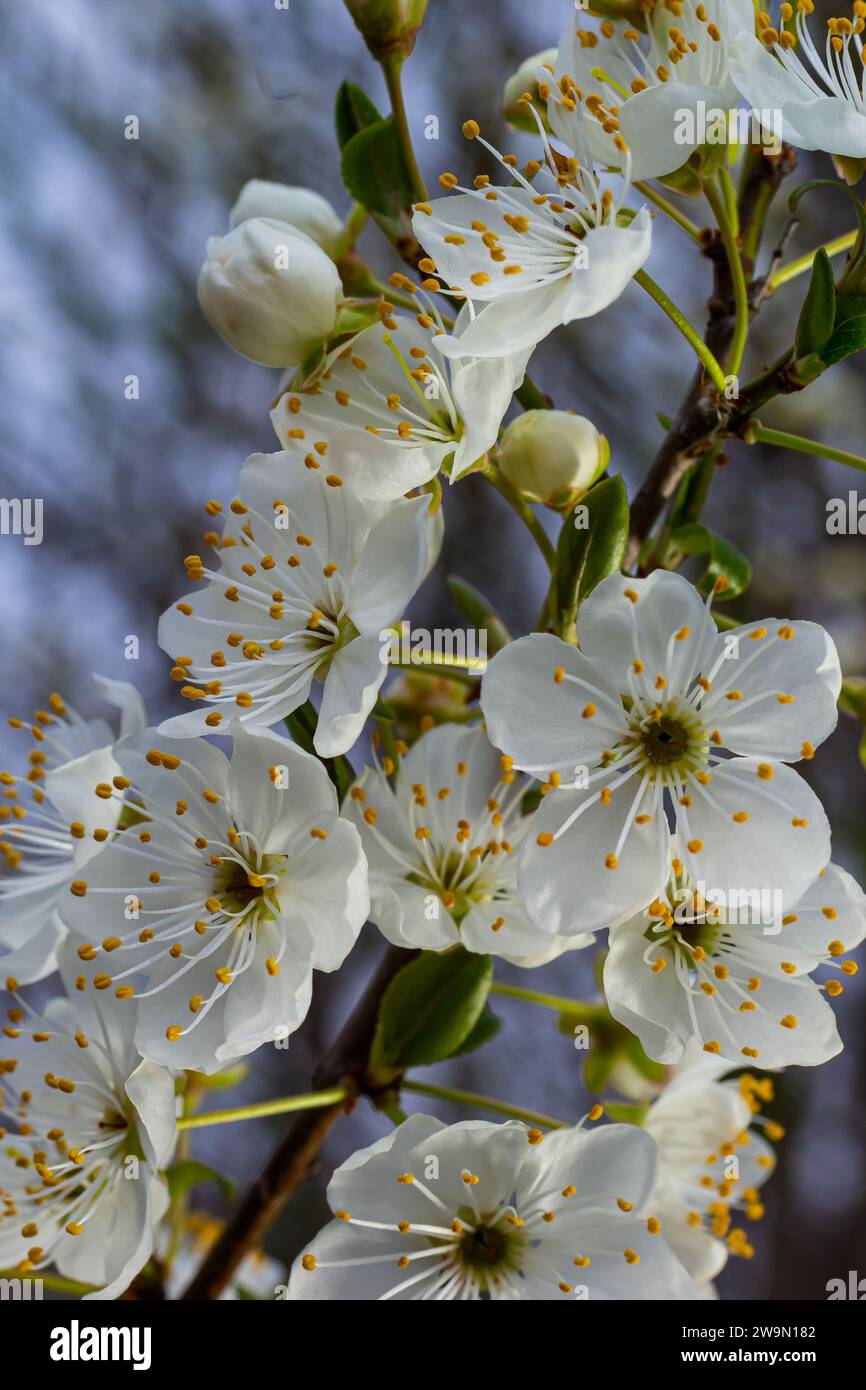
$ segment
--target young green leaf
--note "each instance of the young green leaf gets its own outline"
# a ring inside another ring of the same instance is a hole
[[[866,348],[866,293],[856,292],[848,292],[838,296],[834,328],[831,337],[819,354],[825,366],[833,365]]]
[[[360,130],[382,121],[382,116],[373,102],[360,87],[345,80],[339,88],[336,102],[335,119],[338,142],[342,150]]]
[[[555,579],[557,628],[564,635],[573,628],[579,605],[602,579],[619,569],[624,558],[629,526],[629,507],[625,484],[618,474],[596,484],[566,517],[558,540]]]
[[[477,1050],[498,1034],[504,1024],[502,1019],[486,1006],[473,1029],[458,1049],[451,1054],[452,1057],[462,1056]]]
[[[800,316],[796,338],[796,353],[798,358],[814,353],[821,353],[831,340],[836,314],[836,293],[835,278],[831,260],[826,250],[822,246],[816,254],[812,269],[811,283]]]
[[[371,1059],[371,1070],[374,1076],[384,1078],[411,1066],[432,1064],[456,1055],[476,1028],[484,1010],[493,976],[492,958],[458,948],[444,953],[424,952],[394,977],[382,1000]]]
[[[411,175],[407,167],[393,117],[389,116],[373,124],[366,126],[353,136],[343,148],[341,169],[344,184],[352,197],[372,214],[396,221],[414,202],[414,188]]]
[[[751,579],[751,566],[745,556],[730,542],[718,535],[702,523],[690,522],[675,528],[671,533],[670,542],[672,547],[687,555],[701,555],[709,557],[709,563],[697,586],[703,593],[707,594],[721,576],[727,580],[727,588],[718,596],[727,599],[736,598],[747,589]]]

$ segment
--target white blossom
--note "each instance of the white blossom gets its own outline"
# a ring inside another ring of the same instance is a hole
[[[213,568],[196,555],[187,558],[188,577],[208,584],[171,607],[160,620],[159,642],[175,659],[181,694],[202,704],[202,709],[168,720],[160,729],[171,736],[228,729],[230,725],[272,726],[306,702],[315,683],[323,685],[315,747],[322,757],[345,754],[359,736],[388,671],[380,633],[399,618],[435,560],[441,540],[441,513],[431,518],[426,494],[371,511],[343,485],[342,476],[305,466],[303,450],[250,457],[242,469],[238,493],[226,513],[221,539],[214,533],[205,538],[219,553]],[[214,501],[207,506],[213,517],[223,509]]]
[[[591,944],[591,935],[552,936],[536,927],[527,915],[517,889],[516,855],[533,821],[520,810],[526,782],[506,767],[480,729],[444,724],[424,734],[403,758],[391,782],[380,767],[368,767],[347,795],[342,812],[358,826],[370,869],[371,919],[394,945],[440,951],[461,942],[469,951],[497,954],[524,966],[544,964],[565,950]]]
[[[732,45],[739,32],[754,25],[753,0],[666,0],[650,9],[644,34],[631,21],[607,19],[591,28],[578,17],[565,30],[549,80],[541,83],[541,96],[547,100],[547,115],[553,131],[568,144],[577,126],[581,129],[596,161],[625,169],[622,142],[628,147],[632,178],[644,180],[675,173],[707,138],[704,123],[725,118],[724,145],[727,141],[727,123],[740,101],[731,76]]]
[[[678,1062],[693,1039],[707,1051],[741,1064],[743,1057],[760,1060],[760,1066],[818,1065],[842,1051],[833,1011],[825,999],[842,993],[841,977],[856,974],[857,964],[843,957],[866,937],[866,897],[850,874],[831,863],[789,910],[763,910],[758,894],[714,906],[684,880],[670,883],[668,892],[629,922],[613,929],[603,977],[610,1013],[638,1036],[647,1054],[661,1063]],[[834,972],[820,985],[810,977],[822,966]]]
[[[496,442],[502,420],[524,375],[528,352],[493,360],[445,358],[436,346],[444,330],[436,305],[425,301],[417,318],[395,311],[335,350],[309,385],[293,382],[281,394],[270,415],[282,446],[290,450],[303,440],[310,466],[321,467],[327,445],[327,463],[360,495],[379,500],[395,500],[447,469],[453,483],[479,462]],[[415,289],[408,277],[399,277],[414,293]]]
[[[313,970],[334,971],[343,963],[366,919],[369,905],[366,865],[356,829],[338,817],[336,795],[322,763],[283,739],[259,730],[235,729],[231,759],[204,738],[172,741],[167,749],[153,746],[153,731],[118,746],[114,751],[123,773],[105,791],[121,804],[130,824],[112,839],[71,889],[62,918],[80,942],[79,957],[97,962],[96,987],[138,1004],[137,1044],[142,1054],[165,1065],[213,1072],[268,1041],[282,1044],[302,1024],[310,1004]]]
[[[518,1122],[499,1124],[468,1120],[450,1126],[418,1113],[381,1140],[355,1154],[334,1173],[327,1193],[334,1217],[292,1267],[289,1299],[334,1301],[631,1300],[693,1298],[693,1285],[652,1221],[635,1216],[647,1203],[656,1178],[656,1150],[651,1138],[633,1126],[613,1125],[588,1133],[578,1126],[545,1135]]]
[[[96,797],[92,788],[119,770],[111,754],[116,735],[103,719],[85,720],[55,692],[48,700],[49,709],[36,711],[32,724],[13,717],[10,724],[33,738],[28,771],[22,776],[0,771],[0,971],[21,983],[33,983],[55,970],[57,948],[65,934],[57,910],[66,900],[69,884],[100,848],[116,824],[117,811]],[[94,684],[100,696],[120,711],[120,732],[123,737],[144,728],[146,720],[141,698],[130,684],[95,676]]]
[[[773,108],[781,115],[780,137],[794,146],[859,159],[866,158],[866,99],[863,76],[864,43],[863,34],[866,18],[861,4],[854,4],[854,18],[832,18],[827,21],[827,36],[823,49],[810,30],[809,18],[815,10],[811,0],[799,0],[796,6],[782,5],[782,11],[794,18],[794,30],[777,28],[759,18],[760,37],[755,37],[751,24],[736,38],[730,69],[741,93],[756,109]]]
[[[175,1135],[175,1095],[172,1074],[140,1056],[134,1044],[135,1012],[96,992],[81,967],[65,943],[60,958],[69,997],[51,1000],[42,1017],[17,998],[4,1031],[13,1056],[5,1058],[5,1081],[0,1103],[8,1118],[0,1156],[0,1266],[36,1275],[51,1264],[65,1277],[98,1287],[87,1298],[108,1299],[120,1296],[152,1255],[157,1225],[169,1205],[163,1170],[171,1159]]]
[[[775,1156],[769,1140],[782,1137],[782,1127],[760,1116],[761,1098],[772,1094],[772,1082],[745,1074],[737,1081],[721,1081],[722,1066],[712,1070],[691,1064],[676,1075],[650,1107],[642,1125],[655,1141],[658,1149],[658,1179],[648,1205],[661,1223],[663,1236],[699,1287],[707,1285],[722,1270],[730,1254],[749,1258],[755,1253],[750,1234],[738,1221],[758,1222],[764,1213],[759,1190],[775,1168]]]
[[[444,186],[458,190],[452,196],[416,206],[413,222],[415,234],[433,262],[436,275],[470,304],[464,327],[439,340],[440,351],[454,357],[502,357],[534,347],[559,326],[598,314],[616,300],[649,256],[652,226],[646,208],[631,219],[622,210],[628,190],[628,176],[617,196],[600,180],[577,126],[572,133],[573,142],[567,156],[553,150],[544,135],[544,164],[534,159],[522,171],[480,136],[476,122],[468,122],[463,130],[502,162],[508,184],[493,186],[486,176],[479,176],[472,188],[460,187],[455,175],[442,175]]]
[[[788,764],[811,756],[836,725],[841,674],[831,637],[816,624],[770,618],[720,633],[696,589],[679,575],[658,570],[644,580],[610,575],[582,603],[578,620],[579,649],[549,634],[535,634],[511,643],[492,659],[483,681],[481,701],[491,741],[521,769],[546,780],[546,793],[521,858],[518,881],[531,917],[554,934],[574,929],[576,903],[580,930],[590,931],[628,920],[664,892],[671,874],[684,872],[703,893],[768,892],[784,908],[799,899],[830,859],[829,827],[818,797]]]

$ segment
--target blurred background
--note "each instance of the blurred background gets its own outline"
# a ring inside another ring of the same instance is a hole
[[[227,231],[228,211],[244,181],[254,177],[314,186],[345,212],[333,126],[334,97],[343,77],[359,83],[387,110],[383,81],[339,0],[178,0],[32,0],[0,9],[4,80],[0,93],[0,351],[3,415],[0,437],[0,497],[43,497],[45,534],[40,548],[0,535],[0,766],[20,767],[26,752],[4,716],[29,713],[56,688],[85,715],[103,714],[89,683],[91,671],[136,682],[156,723],[179,707],[154,635],[159,614],[186,586],[181,557],[198,547],[206,498],[230,496],[245,455],[277,447],[266,412],[278,375],[239,359],[212,334],[196,306],[195,283],[207,236]],[[822,1299],[828,1279],[866,1268],[866,1038],[863,987],[854,982],[837,1006],[846,1052],[819,1070],[796,1069],[779,1080],[775,1114],[788,1127],[752,1262],[732,1259],[718,1284],[723,1297]],[[728,610],[745,619],[770,614],[819,620],[834,634],[846,674],[866,673],[866,568],[863,537],[826,534],[826,501],[857,489],[858,474],[804,455],[733,445],[730,465],[719,471],[705,517],[746,552],[755,568],[751,590]],[[501,148],[528,154],[531,141],[506,130],[499,116],[501,86],[524,57],[556,43],[572,9],[569,0],[430,0],[428,19],[405,75],[411,121],[427,182],[449,167],[466,180],[478,170],[459,125],[474,116]],[[635,489],[663,435],[656,413],[673,414],[693,371],[690,350],[643,292],[634,285],[608,313],[549,339],[533,358],[533,375],[558,405],[587,413],[612,441],[612,463]],[[528,541],[493,489],[469,479],[445,497],[447,528],[443,559],[410,614],[423,627],[458,625],[443,576],[462,573],[492,597],[515,634],[533,627],[545,576]],[[548,1012],[503,998],[494,1002],[506,1025],[489,1051],[423,1073],[424,1078],[486,1091],[567,1119],[586,1112],[578,1054]],[[215,1103],[234,1104],[308,1089],[311,1065],[331,1042],[383,950],[370,926],[339,976],[318,976],[311,1015],[287,1051],[260,1049],[241,1088]],[[823,799],[834,828],[834,857],[862,879],[866,870],[865,772],[857,760],[858,729],[845,719],[805,773]],[[855,357],[802,394],[762,413],[763,421],[864,453],[864,364]],[[333,1131],[320,1174],[297,1195],[269,1236],[268,1252],[288,1262],[328,1216],[323,1193],[331,1168],[389,1126],[364,1103]],[[696,321],[702,322],[710,269],[686,237],[659,219],[649,270]],[[284,1127],[275,1120],[202,1131],[195,1136],[194,1153],[228,1172],[241,1188],[252,1179]],[[790,342],[807,280],[781,290],[760,317],[746,371],[751,376]],[[850,228],[853,212],[842,195],[821,193],[805,199],[792,256]],[[588,999],[593,989],[593,951],[575,954],[521,979],[535,988]],[[397,268],[375,228],[360,246],[381,274]],[[828,158],[803,156],[795,179],[833,174]],[[782,198],[766,243],[772,248],[787,217]],[[441,120],[437,143],[422,136],[428,114]],[[123,136],[128,116],[138,117],[139,139]],[[139,660],[123,656],[131,635],[139,638]],[[430,1101],[428,1108],[452,1121],[457,1111]],[[703,225],[709,214],[695,203],[685,211]],[[138,399],[128,399],[129,376],[139,378]],[[516,982],[520,973],[502,966],[498,977]]]

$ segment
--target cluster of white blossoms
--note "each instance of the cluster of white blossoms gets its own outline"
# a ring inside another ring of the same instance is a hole
[[[520,855],[517,880],[529,917],[553,937],[610,928],[611,948],[604,971],[610,1011],[639,1036],[650,1057],[665,1063],[677,1061],[691,1037],[727,1060],[757,1059],[769,1066],[821,1063],[842,1047],[824,995],[841,993],[839,975],[857,970],[843,955],[866,936],[866,897],[849,876],[830,864],[830,831],[816,794],[790,764],[811,757],[836,725],[841,676],[836,650],[826,631],[815,624],[770,618],[720,633],[699,593],[678,574],[659,570],[644,580],[610,575],[580,607],[577,648],[548,633],[517,639],[493,658],[483,683],[481,701],[490,738],[512,765],[542,781],[544,796]],[[821,989],[809,977],[821,965],[836,973]]]
[[[772,1088],[761,1078],[721,1079],[735,1066],[817,1065],[842,1048],[829,1002],[858,969],[847,953],[866,936],[866,896],[831,856],[830,829],[818,797],[792,765],[810,759],[835,728],[842,677],[833,640],[815,623],[769,618],[720,632],[707,599],[677,573],[609,574],[580,605],[574,643],[545,631],[504,643],[454,724],[423,720],[413,746],[396,737],[358,775],[346,760],[378,713],[395,631],[438,558],[444,529],[440,483],[483,469],[528,502],[568,510],[608,466],[609,448],[592,423],[568,412],[532,411],[502,429],[535,347],[559,327],[603,312],[642,270],[652,248],[649,210],[630,206],[634,180],[678,175],[687,160],[676,117],[745,100],[782,109],[785,139],[850,159],[866,158],[865,2],[830,23],[823,57],[810,31],[811,0],[755,17],[752,0],[656,0],[640,22],[572,18],[559,46],[520,71],[530,90],[509,89],[509,105],[538,140],[536,159],[499,154],[470,119],[462,130],[502,166],[502,178],[440,176],[447,197],[413,204],[421,283],[400,272],[368,302],[346,295],[341,267],[358,230],[312,191],[253,180],[239,194],[226,236],[211,239],[197,289],[202,309],[227,344],[252,361],[286,370],[270,412],[281,450],[246,459],[230,502],[208,501],[204,550],[185,559],[192,589],[162,615],[158,637],[188,710],[152,728],[132,687],[97,677],[97,692],[120,711],[119,728],[82,718],[55,694],[27,725],[34,744],[23,773],[0,772],[0,963],[13,1000],[3,1027],[0,1152],[0,1266],[33,1274],[49,1265],[106,1298],[120,1295],[155,1255],[176,1292],[215,1230],[165,1233],[178,1072],[212,1073],[299,1028],[309,1011],[315,971],[337,971],[369,918],[389,942],[410,952],[464,950],[531,968],[606,937],[603,983],[608,1009],[654,1062],[678,1068],[633,1124],[541,1128],[413,1116],[338,1168],[328,1190],[334,1218],[295,1264],[285,1296],[292,1299],[687,1299],[706,1295],[729,1253],[752,1253],[737,1213],[756,1221],[779,1127],[759,1116]],[[58,969],[65,992],[38,1016],[19,992]],[[281,1277],[268,1264],[245,1268],[238,1287]],[[276,727],[300,719],[316,756]]]

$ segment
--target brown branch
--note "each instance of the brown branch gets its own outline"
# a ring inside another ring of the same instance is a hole
[[[244,1259],[258,1247],[288,1198],[308,1178],[334,1122],[346,1106],[340,1102],[328,1108],[302,1112],[295,1116],[258,1178],[246,1194],[183,1296],[184,1300],[217,1300]],[[351,1080],[362,1093],[366,1088],[365,1073],[382,997],[394,975],[418,953],[392,946],[388,949],[362,997],[328,1053],[315,1068],[312,1079],[313,1089],[322,1089]]]
[[[670,502],[689,468],[719,440],[734,409],[721,399],[702,369],[698,368],[673,423],[632,503],[630,536],[625,561],[626,570],[637,564],[643,541],[650,535],[666,504]],[[750,166],[740,195],[741,243],[749,244],[754,219],[764,219],[770,202],[784,178],[795,166],[796,158],[787,146],[777,156],[750,154]],[[718,361],[724,361],[730,348],[735,326],[733,286],[721,236],[708,232],[704,254],[712,261],[714,276],[713,294],[709,302],[705,340]],[[765,276],[751,285],[750,303],[753,317],[766,295]],[[747,274],[754,269],[747,258]]]

